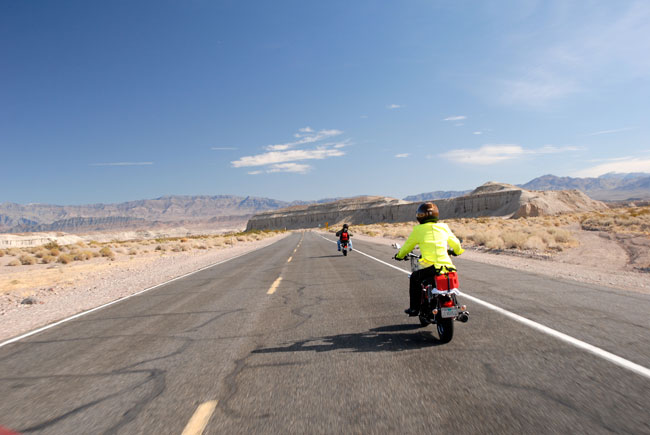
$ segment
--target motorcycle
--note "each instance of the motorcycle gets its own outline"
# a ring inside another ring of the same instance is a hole
[[[349,242],[347,241],[341,241],[341,250],[343,255],[346,256],[347,256],[348,250],[348,246]]]
[[[450,342],[453,337],[454,329],[454,320],[466,323],[469,319],[469,313],[464,305],[459,305],[457,297],[460,293],[455,275],[447,274],[438,274],[432,283],[425,279],[421,284],[422,288],[419,318],[420,323],[423,327],[432,324],[436,324],[438,334],[441,342],[446,343]],[[404,260],[410,260],[411,270],[413,272],[419,270],[419,262],[420,256],[410,253],[405,256]],[[400,244],[394,244],[393,248],[400,249]]]

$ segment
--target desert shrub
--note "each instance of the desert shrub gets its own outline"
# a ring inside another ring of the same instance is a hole
[[[180,241],[182,243],[184,243],[188,241],[188,239],[186,238],[181,238]]]
[[[554,237],[555,241],[558,243],[566,243],[571,242],[572,238],[569,231],[563,230],[559,230],[555,232]]]
[[[36,264],[37,259],[33,257],[28,255],[21,255],[19,259],[20,263],[23,265],[31,265]]]
[[[51,255],[47,254],[41,258],[41,263],[44,264],[48,264],[54,262],[56,259],[57,258]]]
[[[544,250],[546,247],[546,245],[542,239],[538,236],[532,236],[527,239],[524,243],[523,247],[527,249],[540,250]]]
[[[61,263],[62,264],[68,264],[74,261],[74,257],[72,255],[68,254],[60,254],[58,257],[57,262]]]
[[[170,249],[174,252],[180,252],[182,249],[180,245],[175,245]]]
[[[527,239],[527,234],[521,231],[504,231],[501,236],[504,242],[506,248],[515,249],[519,249],[523,248],[525,243]]]
[[[161,245],[157,245],[155,248],[156,251],[165,251],[165,248]]]
[[[485,247],[489,249],[496,250],[504,249],[505,247],[505,243],[503,239],[499,236],[495,236],[490,238],[485,242]]]
[[[49,254],[49,251],[43,249],[39,249],[34,252],[35,257],[41,259],[39,258],[43,258],[44,256]]]
[[[188,251],[191,249],[188,246],[184,245],[182,246],[181,247],[181,251],[186,252],[184,251]]]
[[[242,242],[246,241],[246,237],[242,236],[238,236],[237,238],[236,236],[236,240]]]
[[[0,249],[0,257],[3,257],[5,254],[4,250]]]
[[[99,250],[99,253],[102,257],[113,258],[115,254],[113,252],[110,248],[106,246]]]
[[[84,261],[88,260],[91,256],[88,252],[89,251],[78,251],[73,254],[72,253],[69,255],[72,255],[75,262],[76,261]]]
[[[14,257],[21,254],[21,252],[19,249],[15,248],[10,248],[6,250],[5,253],[10,256],[14,256]]]
[[[138,254],[138,250],[134,248],[131,248],[130,250],[129,248],[128,255],[133,256]]]
[[[54,256],[58,256],[60,253],[60,249],[58,248],[51,248],[49,251],[49,255]]]
[[[13,260],[12,260],[6,265],[9,266],[19,266],[21,264],[19,260],[15,259]]]
[[[55,249],[60,250],[61,248],[61,247],[56,241],[52,241],[42,246],[46,249],[51,250]]]

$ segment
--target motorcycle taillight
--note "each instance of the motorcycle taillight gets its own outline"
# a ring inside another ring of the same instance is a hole
[[[453,307],[454,305],[454,304],[453,300],[449,299],[450,300],[443,301],[441,304],[442,307]]]

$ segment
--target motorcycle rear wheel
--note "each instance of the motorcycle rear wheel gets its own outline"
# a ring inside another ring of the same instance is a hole
[[[447,318],[443,319],[439,319],[437,323],[437,331],[440,338],[439,338],[442,343],[447,343],[451,341],[453,337],[454,327],[452,318]]]
[[[344,256],[347,256],[347,249],[343,249],[342,251]]]

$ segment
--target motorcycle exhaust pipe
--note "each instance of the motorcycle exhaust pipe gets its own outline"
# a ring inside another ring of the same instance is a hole
[[[465,311],[466,312],[463,312],[458,315],[456,320],[466,323],[469,319],[469,313]]]

